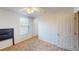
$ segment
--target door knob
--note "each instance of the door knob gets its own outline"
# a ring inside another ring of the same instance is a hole
[[[59,32],[58,34],[57,32],[57,36],[60,36]]]

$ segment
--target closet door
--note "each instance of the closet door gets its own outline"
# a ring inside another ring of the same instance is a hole
[[[74,15],[67,15],[65,19],[66,21],[66,28],[65,41],[65,48],[69,50],[73,50],[74,44]]]
[[[58,37],[59,45],[58,46],[65,49],[69,49],[70,51],[71,47],[71,41],[73,34],[72,36],[73,29],[72,31],[73,27],[73,25],[72,27],[73,22],[70,16],[68,15],[61,15],[60,17],[59,15],[58,24],[58,34],[57,34],[59,38]]]
[[[64,34],[64,30],[63,32],[64,28],[64,25],[65,27],[64,22],[63,16],[58,16],[58,31],[57,35],[58,37],[58,41],[59,45],[58,46],[62,48],[65,48],[65,44],[64,41],[65,43],[64,39],[65,41],[64,37],[65,39]]]

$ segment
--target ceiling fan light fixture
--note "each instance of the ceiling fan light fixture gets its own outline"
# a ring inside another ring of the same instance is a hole
[[[27,12],[25,13],[31,14],[35,12],[39,12],[39,9],[35,7],[28,7],[21,10],[25,12]]]
[[[34,10],[30,8],[27,8],[26,11],[28,14],[34,13]]]

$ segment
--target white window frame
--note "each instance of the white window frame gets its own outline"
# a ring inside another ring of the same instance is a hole
[[[21,35],[25,35],[29,33],[29,19],[27,17],[23,16],[21,16],[20,19],[20,33]]]

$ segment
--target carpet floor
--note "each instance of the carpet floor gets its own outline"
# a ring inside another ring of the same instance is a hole
[[[27,40],[26,40],[14,45],[15,46],[11,46],[3,49],[0,51],[65,51],[65,50],[54,45],[44,41],[40,40],[35,37]]]

